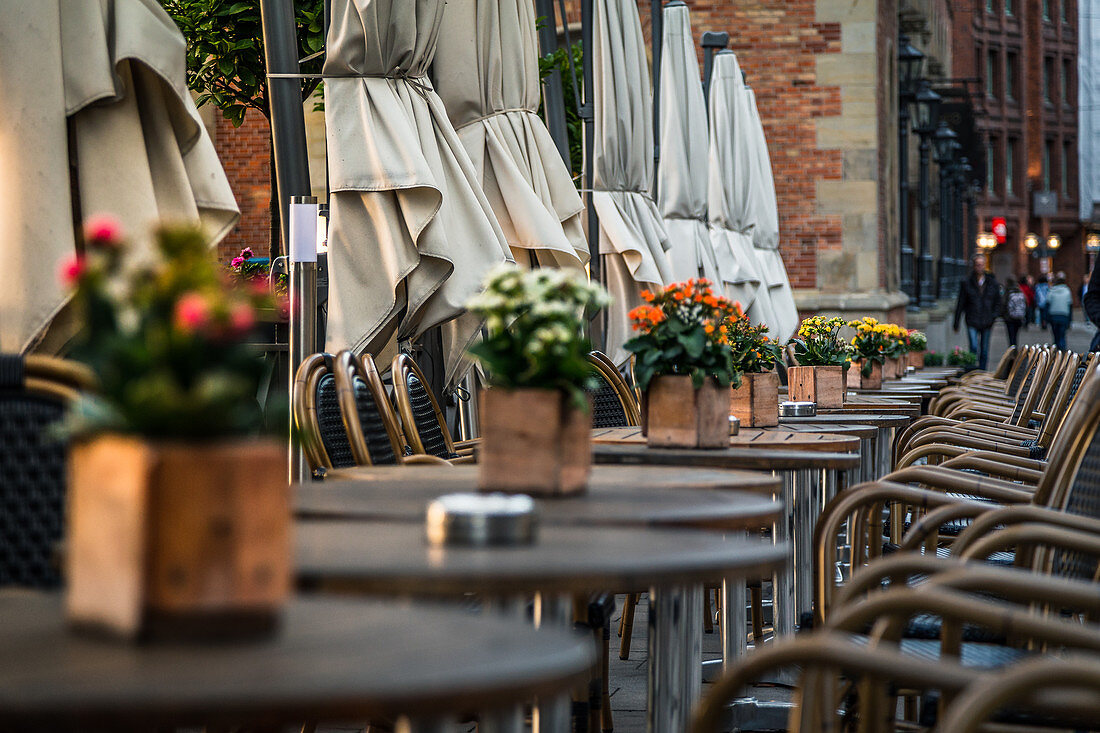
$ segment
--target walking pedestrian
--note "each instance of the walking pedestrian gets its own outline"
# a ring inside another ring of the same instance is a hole
[[[1066,350],[1066,334],[1072,320],[1073,295],[1071,290],[1067,284],[1064,272],[1058,272],[1055,277],[1054,286],[1050,288],[1048,299],[1048,317],[1055,346],[1058,350]]]
[[[1100,268],[1094,267],[1090,279],[1089,286],[1082,300],[1082,305],[1090,321],[1100,326]],[[1100,329],[1094,335],[1089,348],[1090,352],[1097,351],[1100,347]]]
[[[1025,322],[1027,314],[1027,304],[1026,297],[1015,279],[1007,278],[1005,286],[1005,291],[1001,306],[1001,316],[1005,323],[1009,346],[1018,346],[1018,333],[1021,327]]]
[[[1047,308],[1048,306],[1047,301],[1050,289],[1048,278],[1045,274],[1040,276],[1035,287],[1036,305],[1036,323],[1043,328],[1047,328],[1048,322]]]
[[[953,322],[954,331],[958,332],[961,319],[965,316],[970,350],[978,356],[978,369],[985,370],[988,366],[988,351],[991,329],[1000,309],[1001,299],[1001,289],[993,273],[986,271],[987,261],[985,255],[978,254],[973,257],[971,273],[960,285]]]
[[[1029,324],[1034,323],[1035,311],[1035,293],[1034,288],[1035,282],[1033,277],[1030,274],[1024,273],[1018,277],[1018,285],[1021,291],[1025,296],[1027,304],[1027,310],[1023,326],[1025,330]]]

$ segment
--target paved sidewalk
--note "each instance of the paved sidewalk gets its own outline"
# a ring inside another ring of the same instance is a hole
[[[1082,353],[1086,352],[1096,331],[1096,327],[1081,320],[1080,310],[1076,309],[1075,318],[1067,335],[1067,346],[1072,350]],[[1039,326],[1032,325],[1025,330],[1019,331],[1019,345],[1053,344],[1053,338],[1049,328],[1044,329]],[[989,362],[992,367],[1000,358],[1007,346],[1007,335],[1003,322],[998,321],[994,327],[990,345]]]

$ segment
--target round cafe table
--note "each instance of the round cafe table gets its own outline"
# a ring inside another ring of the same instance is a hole
[[[536,630],[518,620],[477,617],[463,612],[405,604],[329,599],[294,599],[287,605],[279,633],[268,641],[212,644],[132,644],[80,636],[67,629],[60,595],[5,591],[0,602],[0,729],[27,731],[124,730],[208,726],[274,728],[305,721],[389,719],[407,715],[411,733],[442,731],[460,715],[480,714],[479,732],[506,730],[496,723],[526,701],[558,695],[586,678],[595,658],[589,639],[557,629]]]
[[[831,435],[818,432],[795,429],[788,429],[784,427],[763,429],[741,427],[736,435],[730,435],[730,448],[752,448],[758,450],[789,450],[831,452],[848,452],[860,449],[858,439],[841,435]],[[640,427],[619,427],[593,430],[592,439],[594,444],[647,443]]]
[[[808,417],[780,417],[780,427],[804,424],[819,424],[825,428],[838,427],[845,425],[870,425],[876,427],[877,433],[872,453],[872,472],[866,475],[866,480],[876,480],[892,470],[893,462],[892,451],[895,433],[909,424],[910,420],[906,415],[874,413],[870,410],[866,412],[834,412]]]

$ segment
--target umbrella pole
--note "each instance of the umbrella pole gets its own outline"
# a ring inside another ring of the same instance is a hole
[[[651,192],[655,201],[657,196],[658,167],[660,156],[660,125],[661,63],[663,36],[663,12],[661,0],[650,0],[651,20],[652,93],[652,99],[654,175]],[[685,5],[681,0],[677,0],[669,5]]]
[[[559,152],[572,174],[564,104],[564,93],[561,72],[555,67],[544,80],[543,87],[544,111],[548,128]],[[541,55],[546,56],[558,50],[557,35],[557,15],[552,0],[536,0],[536,14],[545,19],[538,31],[538,35]],[[572,49],[567,49],[567,53],[571,53]]]
[[[729,39],[728,33],[722,32],[707,31],[702,34],[701,43],[704,50],[704,71],[703,88],[705,103],[709,105],[709,88],[713,70],[713,62],[715,54],[726,47]]]
[[[594,205],[594,96],[594,0],[581,0],[582,43],[583,53],[584,101],[580,114],[584,122],[584,160],[585,202],[587,222],[587,233],[590,257],[589,268],[592,281],[604,284],[599,248],[599,224]],[[590,321],[590,338],[594,348],[601,351],[606,351],[606,310],[599,310]]]

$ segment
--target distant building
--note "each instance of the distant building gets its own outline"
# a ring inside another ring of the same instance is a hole
[[[1077,103],[1079,127],[1079,216],[1083,222],[1088,222],[1093,230],[1100,230],[1100,0],[1079,0],[1078,89]]]

